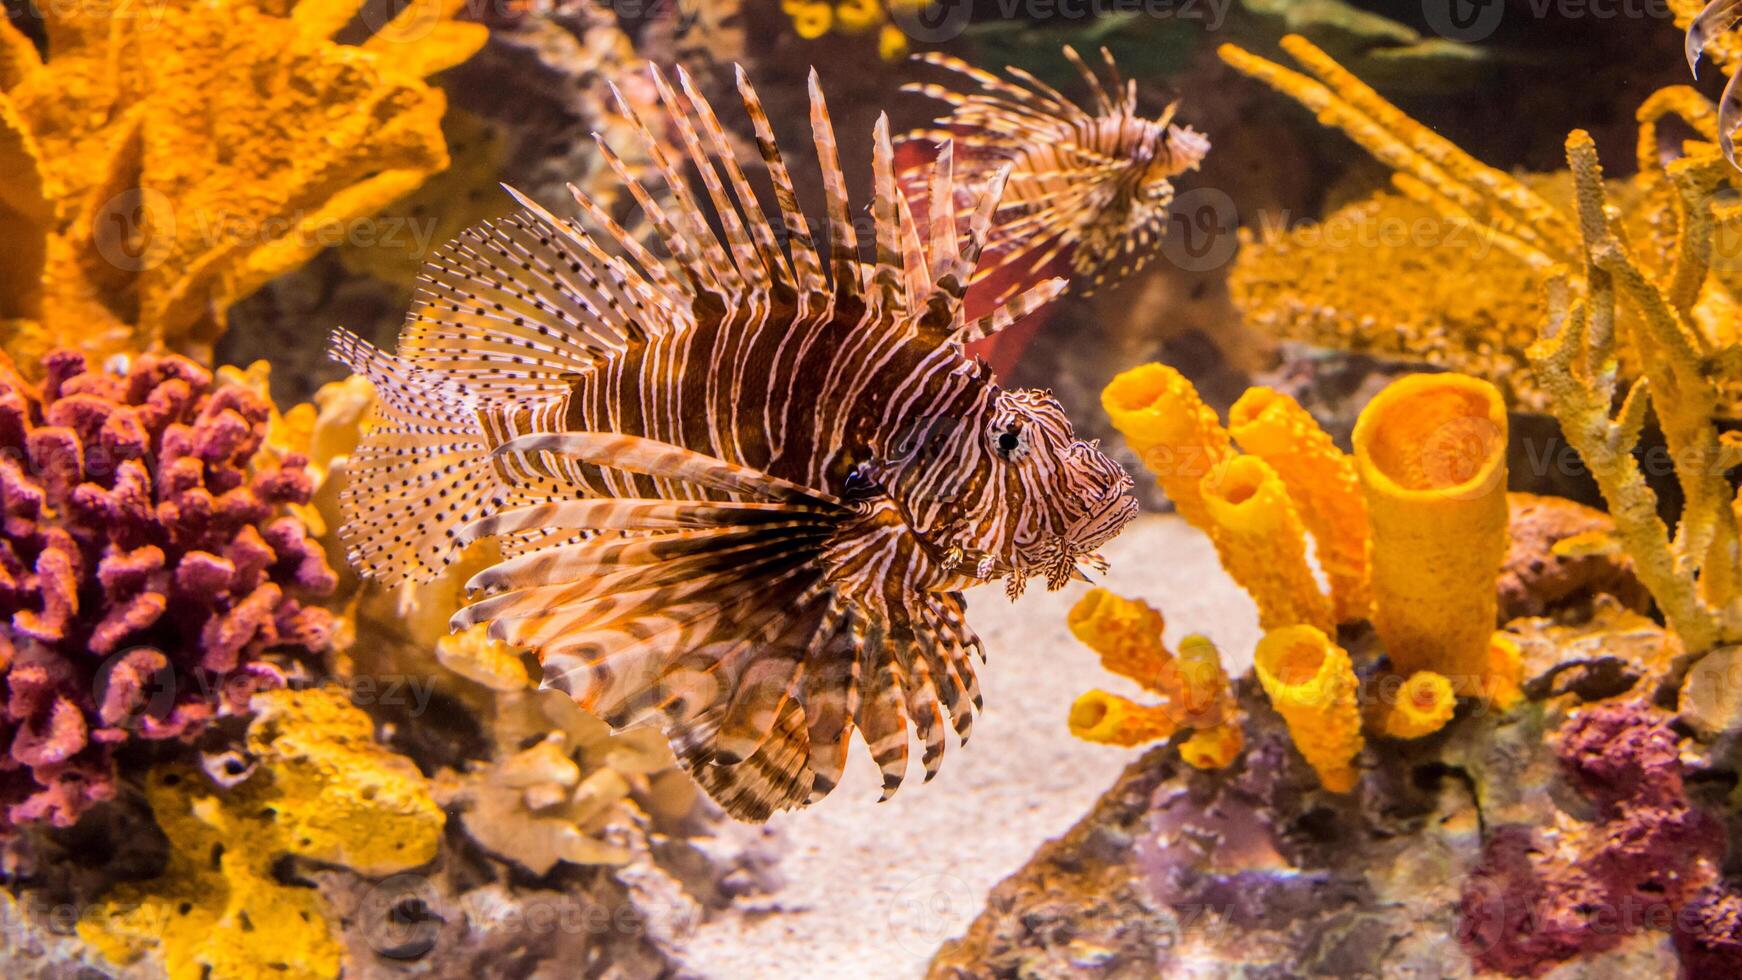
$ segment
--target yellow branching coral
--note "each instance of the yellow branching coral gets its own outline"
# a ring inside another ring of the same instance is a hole
[[[1488,646],[1497,615],[1496,583],[1507,540],[1506,469],[1507,412],[1497,389],[1483,380],[1455,374],[1417,374],[1392,382],[1362,410],[1354,432],[1354,453],[1371,523],[1374,625],[1399,674],[1431,669],[1450,677],[1461,693],[1477,693],[1487,672]]]
[[[1314,78],[1225,44],[1219,52],[1227,63],[1300,102],[1394,170],[1393,185],[1405,198],[1383,194],[1340,211],[1318,227],[1266,234],[1243,254],[1230,282],[1237,301],[1253,320],[1279,334],[1339,347],[1416,359],[1494,379],[1523,408],[1542,409],[1547,397],[1525,354],[1547,309],[1547,290],[1559,270],[1585,267],[1571,174],[1515,177],[1483,164],[1401,112],[1307,41],[1291,35],[1280,43]],[[1738,341],[1737,270],[1734,260],[1718,263],[1702,243],[1742,241],[1742,207],[1687,208],[1690,190],[1738,180],[1716,149],[1716,109],[1690,88],[1675,87],[1656,92],[1639,108],[1639,175],[1610,189],[1611,201],[1623,210],[1618,223],[1639,246],[1638,267],[1657,276],[1696,334],[1719,346]],[[1650,314],[1633,304],[1618,312],[1619,340],[1614,349],[1622,376],[1631,378],[1643,369],[1646,356],[1632,345],[1632,322]],[[1686,144],[1686,157],[1665,165],[1657,125],[1667,115],[1680,116],[1701,138]],[[1742,389],[1727,379],[1719,399],[1728,413],[1742,405]]]
[[[1385,705],[1379,727],[1383,733],[1394,738],[1409,739],[1421,737],[1439,730],[1450,720],[1456,709],[1456,696],[1451,683],[1446,677],[1431,671],[1417,671],[1400,685],[1390,703]]]
[[[1077,697],[1067,720],[1074,736],[1089,741],[1128,747],[1167,738],[1185,729],[1193,732],[1181,745],[1182,759],[1199,768],[1223,768],[1238,756],[1242,743],[1232,692],[1217,649],[1206,637],[1186,637],[1176,658],[1161,640],[1165,623],[1161,613],[1141,601],[1125,599],[1103,589],[1093,589],[1072,608],[1067,619],[1075,637],[1099,654],[1107,670],[1125,676],[1164,698],[1161,704],[1147,705],[1097,689]]]
[[[1268,631],[1258,645],[1254,661],[1255,672],[1273,707],[1283,718],[1298,750],[1317,773],[1324,788],[1335,792],[1346,792],[1354,787],[1357,775],[1352,762],[1364,744],[1357,700],[1357,680],[1348,654],[1313,626],[1300,625]]]
[[[1268,464],[1257,456],[1237,456],[1202,479],[1200,494],[1214,529],[1212,537],[1224,568],[1255,598],[1261,627],[1269,629],[1304,623],[1329,631],[1332,627],[1331,606],[1320,589],[1307,562],[1304,527],[1284,484]]]
[[[147,780],[146,797],[172,848],[168,865],[157,879],[121,885],[87,910],[78,925],[79,936],[114,962],[129,964],[156,953],[171,980],[224,977],[334,978],[341,973],[341,946],[329,925],[329,911],[314,889],[283,884],[274,866],[286,855],[348,865],[367,875],[388,875],[427,863],[436,853],[445,820],[412,762],[382,749],[373,739],[371,721],[338,691],[274,691],[255,696],[260,712],[248,731],[248,747],[260,763],[254,774],[230,790],[218,790],[192,766],[156,770]]]
[[[1367,618],[1372,608],[1369,575],[1369,533],[1366,507],[1352,458],[1334,445],[1330,437],[1292,397],[1264,386],[1247,389],[1230,410],[1229,431],[1242,450],[1264,460],[1279,476],[1317,546],[1317,558],[1330,583],[1337,622],[1351,622]]]
[[[0,79],[0,164],[7,175],[3,227],[11,248],[0,272],[0,314],[6,347],[29,365],[44,348],[74,340],[94,354],[161,346],[206,356],[231,303],[346,236],[348,226],[409,192],[448,162],[439,127],[446,100],[422,79],[468,58],[486,39],[483,25],[455,23],[459,0],[415,0],[360,46],[330,41],[361,9],[359,0],[306,0],[293,4],[232,0],[169,0],[144,12],[121,4],[57,5],[44,9],[47,61],[9,24],[0,23],[0,51],[8,52]]]
[[[1203,477],[1235,455],[1231,440],[1212,409],[1203,402],[1189,381],[1173,368],[1153,362],[1119,374],[1102,391],[1102,405],[1114,425],[1147,468],[1157,476],[1160,487],[1186,521],[1209,534],[1212,525],[1201,498],[1200,485]]]
[[[1699,218],[1713,207],[1707,160],[1690,157],[1669,167],[1684,201],[1688,237],[1677,273],[1664,285],[1643,270],[1609,209],[1594,145],[1586,132],[1575,131],[1566,140],[1568,163],[1578,183],[1583,275],[1578,282],[1564,276],[1550,293],[1551,317],[1531,356],[1561,428],[1590,471],[1606,501],[1620,542],[1633,561],[1635,572],[1688,652],[1699,653],[1742,638],[1742,568],[1739,564],[1736,499],[1724,474],[1742,461],[1742,446],[1721,436],[1715,424],[1721,379],[1735,380],[1742,362],[1734,345],[1716,349],[1695,326],[1693,304],[1711,246],[1712,223]],[[1656,417],[1685,499],[1674,536],[1658,513],[1657,499],[1633,455],[1649,412]],[[1642,352],[1643,372],[1611,411],[1623,386],[1615,368],[1617,346],[1623,339],[1617,321],[1617,299],[1625,296],[1642,312],[1625,337]]]

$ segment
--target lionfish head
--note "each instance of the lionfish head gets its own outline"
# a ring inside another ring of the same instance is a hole
[[[977,579],[1008,577],[1012,595],[1029,576],[1044,575],[1049,588],[1058,589],[1078,574],[1079,563],[1102,567],[1095,550],[1116,535],[1138,512],[1131,479],[1119,464],[1099,449],[1098,442],[1077,439],[1062,406],[1049,391],[998,390],[980,424],[957,443],[957,458],[934,460],[934,465],[952,466],[968,478],[956,484],[963,489],[936,527],[948,530],[931,543],[962,557]]]

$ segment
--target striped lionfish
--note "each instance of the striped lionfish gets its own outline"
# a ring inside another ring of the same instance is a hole
[[[1742,19],[1742,0],[1711,0],[1690,23],[1685,38],[1685,53],[1691,71],[1697,78],[1698,64],[1706,48],[1719,36],[1735,28]],[[1718,143],[1724,155],[1732,165],[1736,165],[1734,134],[1742,118],[1742,86],[1738,85],[1737,77],[1742,76],[1742,70],[1734,71],[1720,96],[1718,126]]]
[[[762,104],[740,69],[737,80],[780,215],[771,225],[710,104],[679,68],[676,89],[657,68],[650,72],[673,141],[663,144],[618,96],[664,187],[659,195],[635,180],[605,138],[598,150],[646,215],[668,260],[661,260],[583,193],[571,187],[584,221],[558,218],[510,189],[523,209],[466,231],[429,261],[394,355],[339,330],[332,354],[378,386],[377,422],[350,463],[342,536],[353,564],[387,582],[435,577],[470,542],[497,536],[507,557],[468,581],[478,600],[452,617],[455,630],[486,622],[490,636],[538,651],[545,680],[615,727],[660,721],[680,761],[731,815],[754,820],[822,798],[839,782],[853,729],[862,733],[890,795],[905,775],[909,722],[921,740],[927,780],[942,761],[944,713],[964,741],[980,699],[971,654],[984,654],[964,619],[963,588],[1003,577],[1013,598],[1031,575],[1058,589],[1136,513],[1130,478],[1092,442],[1080,441],[1050,392],[1001,389],[962,346],[1005,327],[1062,289],[1049,281],[978,321],[963,316],[962,293],[984,245],[1002,180],[992,181],[958,237],[951,152],[946,145],[932,170],[932,234],[923,238],[897,183],[886,117],[873,134],[875,261],[861,260],[829,115],[813,71],[809,115],[827,203],[827,256],[819,254]]]
[[[906,139],[953,143],[962,165],[957,191],[977,193],[1009,167],[1008,182],[989,242],[983,276],[1003,264],[1029,257],[1027,268],[1012,284],[1013,288],[1049,271],[1055,258],[1066,257],[1070,271],[1091,289],[1139,271],[1151,258],[1166,228],[1167,213],[1174,196],[1173,177],[1197,168],[1210,147],[1205,135],[1173,122],[1177,102],[1153,120],[1139,115],[1135,80],[1123,80],[1109,50],[1100,49],[1112,81],[1109,88],[1069,45],[1062,50],[1084,79],[1095,102],[1091,112],[1018,66],[1006,67],[1010,81],[946,55],[928,52],[916,57],[974,83],[974,91],[958,92],[937,84],[912,83],[903,88],[947,103],[952,111],[934,121],[936,128],[915,130]],[[924,197],[923,176],[910,188],[916,197]]]

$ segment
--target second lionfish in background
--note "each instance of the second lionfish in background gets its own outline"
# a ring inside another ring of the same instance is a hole
[[[1006,167],[1010,174],[977,280],[1001,279],[989,299],[995,303],[1047,276],[1069,273],[1077,289],[1087,291],[1138,272],[1153,256],[1166,229],[1167,214],[1174,197],[1173,177],[1197,168],[1210,146],[1204,134],[1173,122],[1176,106],[1171,104],[1153,120],[1140,115],[1135,80],[1122,79],[1109,50],[1101,49],[1111,82],[1106,84],[1068,45],[1062,51],[1087,84],[1094,105],[1083,108],[1024,69],[1008,66],[1009,81],[950,56],[930,52],[917,57],[973,83],[965,92],[934,84],[913,83],[903,88],[946,102],[952,110],[934,121],[937,128],[916,130],[906,141],[953,142],[957,161],[957,194],[969,198],[979,195]],[[909,197],[925,200],[925,167],[916,167],[903,174]]]

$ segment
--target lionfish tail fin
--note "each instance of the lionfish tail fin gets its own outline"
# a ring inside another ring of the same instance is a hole
[[[339,502],[344,519],[339,532],[349,560],[366,575],[389,584],[433,579],[457,556],[456,529],[486,512],[501,497],[473,396],[451,378],[419,368],[410,361],[382,351],[348,330],[337,329],[330,340],[330,355],[370,381],[376,393],[375,423],[346,464],[347,481]]]

